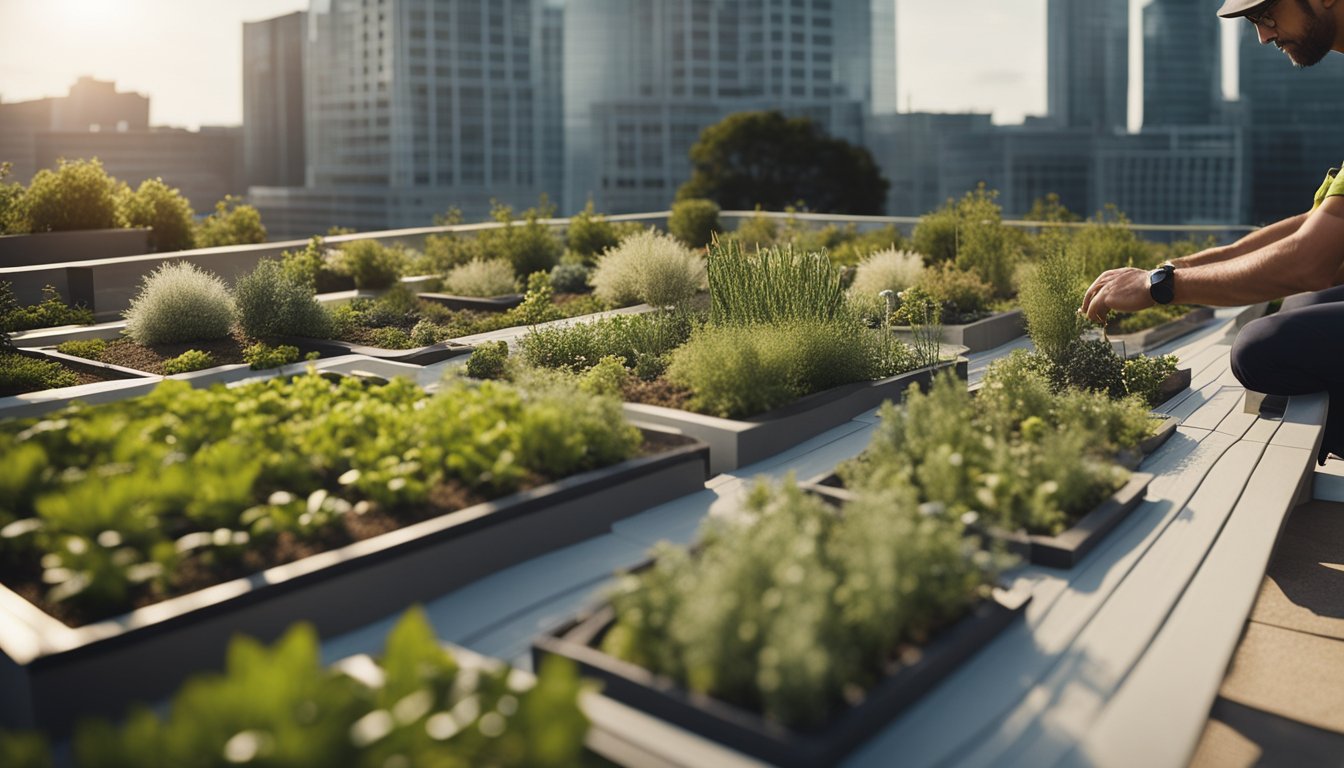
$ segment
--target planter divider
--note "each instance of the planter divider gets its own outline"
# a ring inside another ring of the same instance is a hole
[[[1108,335],[1108,340],[1114,344],[1123,344],[1124,357],[1133,357],[1155,348],[1167,342],[1195,331],[1216,316],[1212,307],[1196,307],[1184,315],[1157,326],[1130,334],[1116,335]]]
[[[277,344],[285,344],[312,349],[335,355],[355,354],[382,360],[420,365],[427,365],[470,353],[474,350],[473,346],[454,341],[444,341],[422,347],[400,350],[386,349],[342,341],[293,336],[280,336],[269,340]]]
[[[968,352],[973,353],[994,349],[1024,335],[1026,331],[1024,314],[1020,308],[1005,312],[997,313],[971,323],[942,326],[941,341],[947,344],[965,346]],[[902,339],[911,340],[915,338],[915,331],[909,326],[893,326],[892,333]]]
[[[422,293],[417,294],[420,299],[432,302],[454,310],[470,310],[488,312],[503,312],[519,306],[526,297],[522,294],[510,294],[491,297],[474,297],[440,293]]]

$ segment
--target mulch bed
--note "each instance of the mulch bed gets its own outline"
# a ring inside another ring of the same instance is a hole
[[[627,378],[622,386],[622,399],[627,402],[666,407],[683,410],[689,410],[687,404],[692,395],[692,391],[675,385],[661,378],[650,381],[645,381],[632,376]]]

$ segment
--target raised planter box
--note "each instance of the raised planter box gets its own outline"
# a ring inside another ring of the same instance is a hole
[[[1123,356],[1132,357],[1146,352],[1170,341],[1197,330],[1215,316],[1214,308],[1207,307],[1197,307],[1183,316],[1146,330],[1124,335],[1111,335],[1107,337],[1113,345],[1123,345]]]
[[[145,228],[49,232],[0,236],[0,268],[5,268],[85,261],[145,254],[149,252],[149,229]]]
[[[475,347],[453,341],[445,341],[426,346],[402,350],[385,349],[336,340],[327,340],[304,337],[277,337],[271,340],[277,344],[287,344],[317,350],[327,354],[343,355],[356,354],[382,360],[420,365],[428,365],[472,352]]]
[[[1065,531],[1055,536],[1047,536],[991,529],[982,533],[1003,542],[1007,550],[1036,565],[1068,569],[1078,562],[1143,500],[1147,487],[1153,478],[1151,474],[1133,473],[1128,483]],[[841,506],[854,500],[855,493],[845,488],[839,477],[832,473],[800,484],[802,488],[835,506]],[[1170,431],[1163,436],[1159,433],[1163,440],[1170,436]],[[1172,419],[1171,430],[1175,430],[1175,423]]]
[[[1159,406],[1167,402],[1190,386],[1192,379],[1192,369],[1184,368],[1176,371],[1165,379],[1159,387]]]
[[[1026,331],[1024,315],[1020,308],[1006,312],[998,313],[969,324],[947,325],[942,327],[941,341],[946,344],[965,346],[970,354],[996,348],[1024,335]],[[911,340],[915,338],[914,330],[908,326],[894,326],[891,331],[901,339]]]
[[[877,381],[853,383],[806,396],[782,408],[742,420],[726,419],[661,406],[627,403],[623,407],[628,418],[635,422],[665,426],[709,444],[711,473],[718,474],[757,462],[837,426],[879,405],[886,400],[899,401],[904,391],[912,385],[926,387],[937,373],[951,369],[964,381],[967,375],[967,361],[960,358]]]
[[[473,297],[439,293],[421,293],[417,295],[420,299],[440,304],[454,310],[470,310],[486,312],[503,312],[519,306],[526,297],[522,294],[512,294],[493,297]]]
[[[323,637],[346,632],[420,602],[427,601],[504,568],[606,532],[614,521],[703,488],[708,456],[706,446],[688,440],[663,452],[574,476],[425,521],[86,626],[72,629],[1,585],[0,589],[0,727],[37,727],[50,733],[63,733],[79,718],[88,714],[119,715],[131,701],[152,702],[172,691],[192,672],[221,668],[229,638],[237,632],[270,641],[296,621],[311,622]]]
[[[794,730],[712,697],[687,691],[669,679],[600,651],[600,643],[616,618],[610,606],[585,615],[533,640],[534,667],[550,654],[575,661],[582,675],[603,682],[602,695],[763,761],[780,766],[830,766],[892,720],[899,712],[929,691],[1018,617],[1031,599],[1029,593],[995,590],[994,598],[978,603],[969,615],[941,631],[909,663],[893,662],[882,679],[866,692],[862,702],[839,713],[823,728],[813,731]]]

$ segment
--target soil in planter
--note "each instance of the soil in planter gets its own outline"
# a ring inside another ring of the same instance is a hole
[[[197,350],[209,353],[214,361],[211,367],[244,363],[243,350],[256,342],[235,329],[230,336],[220,339],[148,346],[140,344],[128,338],[109,341],[97,361],[164,376],[164,363],[190,350]],[[314,349],[300,348],[300,352],[303,356]]]
[[[287,531],[267,541],[250,543],[237,549],[235,557],[226,557],[218,550],[183,558],[170,576],[168,589],[144,587],[132,593],[129,610],[139,609],[181,595],[373,537],[487,501],[490,497],[455,481],[438,485],[430,491],[429,502],[421,508],[393,512],[368,504],[355,508],[365,510],[362,514],[352,510],[342,517],[339,525],[328,527],[316,535],[301,539]],[[43,584],[40,555],[0,558],[0,582],[48,614],[73,628],[113,617],[121,612],[94,611],[70,603],[50,601],[47,597],[47,587]],[[685,437],[649,432],[636,456],[656,455],[687,443]],[[524,479],[517,488],[518,492],[532,489],[551,481],[534,474]]]
[[[689,411],[687,404],[693,393],[688,389],[673,384],[662,378],[646,381],[632,376],[626,378],[622,385],[622,399],[627,402],[659,406]]]
[[[357,302],[347,312],[348,321],[342,323],[336,338],[340,341],[386,349],[409,349],[427,345],[427,338],[411,339],[412,330],[423,320],[436,326],[431,337],[440,341],[529,324],[516,311],[492,312],[469,310],[453,310],[436,303],[418,299],[390,302],[376,299]],[[565,318],[601,311],[594,298],[585,294],[558,294],[552,300],[552,306]]]
[[[76,381],[76,385],[81,385],[111,381],[126,380],[121,377],[105,375],[96,371],[69,365],[59,361],[53,361],[63,369],[74,374]],[[42,389],[18,388],[8,388],[0,387],[0,397],[6,397],[38,391],[45,391]]]

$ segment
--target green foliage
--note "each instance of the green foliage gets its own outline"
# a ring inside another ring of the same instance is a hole
[[[1030,210],[1023,218],[1027,221],[1050,223],[1068,223],[1081,221],[1081,217],[1067,209],[1063,204],[1059,195],[1052,192],[1043,197],[1035,199]]]
[[[898,293],[918,283],[922,277],[925,270],[922,257],[916,253],[889,249],[872,253],[859,263],[853,283],[849,287],[850,295],[862,301],[870,301],[878,297],[881,291],[888,290]]]
[[[548,271],[557,264],[563,251],[562,244],[547,224],[542,223],[542,219],[551,219],[555,214],[554,208],[543,194],[537,207],[524,211],[522,223],[515,222],[512,207],[496,203],[492,212],[492,218],[504,226],[498,228],[482,230],[476,235],[475,252],[487,259],[503,258],[513,265],[516,276],[523,277],[538,271]]]
[[[1160,389],[1163,382],[1177,371],[1178,361],[1175,355],[1165,355],[1158,357],[1140,355],[1124,361],[1123,379],[1126,391],[1129,395],[1138,396],[1151,407],[1160,404]]]
[[[856,231],[829,246],[829,256],[834,263],[841,265],[857,265],[867,256],[878,251],[895,251],[910,250],[909,245],[895,225],[889,225],[860,233]]]
[[[524,301],[508,313],[514,324],[535,325],[563,318],[563,314],[553,303],[554,292],[548,272],[536,272],[528,277],[528,289],[524,296]]]
[[[603,642],[604,651],[668,677],[684,688],[745,708],[782,725],[805,728],[819,726],[880,679],[904,644],[923,644],[936,629],[962,616],[976,600],[986,596],[995,574],[992,558],[977,551],[956,520],[919,504],[907,485],[860,497],[839,515],[789,483],[777,490],[760,483],[748,494],[740,514],[710,517],[694,554],[668,544],[658,545],[654,567],[623,578],[611,596],[618,620]]]
[[[705,286],[705,263],[702,256],[685,247],[676,239],[651,228],[625,238],[618,246],[605,252],[599,259],[591,278],[595,296],[614,306],[625,306],[643,302],[659,308],[684,303]]]
[[[117,228],[123,224],[118,209],[118,186],[116,180],[106,173],[99,159],[69,161],[61,159],[55,171],[44,169],[38,171],[18,201],[18,231],[33,233]]]
[[[199,350],[191,349],[173,358],[164,361],[163,366],[165,375],[171,375],[191,372],[211,367],[215,365],[214,357],[210,353]]]
[[[43,300],[37,305],[21,306],[13,295],[12,284],[6,281],[0,281],[0,334],[63,325],[87,325],[93,323],[92,312],[84,307],[69,307],[62,299],[58,291],[51,285],[43,286]]]
[[[517,293],[518,286],[512,264],[502,259],[484,260],[477,258],[449,270],[444,280],[443,288],[445,292],[456,295],[475,297],[493,297]]]
[[[243,203],[241,198],[230,195],[216,203],[214,212],[207,217],[199,226],[196,236],[197,247],[203,248],[260,243],[266,242],[267,232],[255,207]]]
[[[614,227],[604,216],[595,212],[593,201],[589,200],[582,211],[570,218],[566,233],[566,248],[590,261],[603,252],[616,246],[619,241]]]
[[[0,397],[42,390],[73,386],[78,383],[75,374],[55,362],[35,359],[11,352],[0,350]]]
[[[1018,298],[1023,309],[1029,335],[1038,351],[1057,363],[1061,362],[1068,351],[1079,339],[1088,321],[1078,312],[1088,279],[1081,270],[1079,263],[1065,249],[1053,249],[1027,271]]]
[[[107,342],[102,339],[81,339],[64,341],[57,345],[57,352],[96,361],[100,360],[107,347]]]
[[[584,293],[590,289],[589,282],[591,270],[581,263],[568,263],[562,262],[552,269],[550,273],[551,284],[557,293]]]
[[[316,301],[313,286],[286,272],[279,261],[266,259],[261,261],[253,271],[239,278],[234,289],[238,322],[245,334],[254,338],[288,335],[328,338],[334,329],[331,314]]]
[[[722,231],[719,216],[720,206],[712,200],[704,199],[682,199],[673,203],[668,221],[668,232],[688,247],[699,249],[708,246],[717,233]]]
[[[311,286],[316,293],[323,293],[338,290],[347,276],[341,274],[329,258],[322,236],[313,236],[302,251],[283,251],[280,255],[282,270],[287,277],[296,282],[301,282]],[[347,282],[343,287],[349,287]]]
[[[1163,305],[1159,304],[1148,308],[1131,313],[1113,313],[1107,320],[1106,329],[1109,334],[1118,335],[1134,333],[1152,328],[1181,317],[1194,309],[1188,305],[1169,304]]]
[[[413,348],[417,346],[410,333],[398,327],[385,327],[372,330],[372,346],[379,348],[397,350]]]
[[[140,706],[121,724],[92,719],[77,726],[72,745],[74,763],[84,768],[251,764],[281,766],[489,765],[558,768],[584,764],[583,743],[589,724],[578,706],[579,680],[572,663],[548,659],[533,687],[524,690],[511,681],[509,668],[464,669],[438,642],[424,613],[416,607],[402,616],[387,637],[384,657],[365,675],[346,668],[322,668],[317,634],[309,624],[293,625],[270,649],[242,635],[230,641],[224,673],[203,673],[192,678],[176,692],[163,715]],[[13,768],[51,767],[54,760],[42,735],[0,733],[0,760]]]
[[[823,254],[794,251],[793,247],[761,249],[750,255],[734,240],[711,245],[708,261],[708,279],[711,302],[711,321],[717,324],[775,323],[791,320],[812,320],[827,321],[835,318],[843,311],[845,294],[841,284],[839,272]]]
[[[429,272],[442,274],[457,266],[481,257],[474,237],[464,236],[451,232],[426,236],[424,247],[424,259]],[[436,217],[436,224],[442,226],[454,226],[462,223],[461,212],[455,210],[445,217]]]
[[[24,190],[22,185],[16,182],[5,181],[12,173],[12,162],[0,162],[0,235],[9,234],[22,234],[26,225],[23,221],[22,211],[20,206]]]
[[[1078,263],[1083,273],[1090,279],[1110,269],[1126,267],[1148,267],[1152,262],[1148,244],[1140,239],[1130,226],[1128,219],[1114,205],[1108,204],[1105,209],[1089,219],[1087,225],[1074,231],[1070,244],[1071,257]]]
[[[624,361],[620,356],[604,356],[592,367],[587,370],[579,379],[579,390],[596,395],[606,395],[620,397],[624,382],[629,378],[629,372],[624,365]]]
[[[980,318],[988,311],[993,297],[993,287],[973,272],[963,270],[950,263],[945,263],[926,269],[915,283],[919,288],[935,298],[942,308],[941,321],[950,324],[970,322]]]
[[[468,376],[478,379],[501,379],[506,378],[509,354],[508,344],[503,341],[481,343],[471,354],[466,363],[466,371]]]
[[[749,249],[757,247],[766,248],[779,243],[780,239],[779,225],[773,217],[766,216],[758,204],[752,217],[740,221],[731,238],[725,238],[720,241],[720,247],[725,247],[728,240],[734,241],[741,244]],[[714,246],[713,238],[711,238],[711,251]]]
[[[1103,392],[1114,398],[1125,396],[1124,371],[1124,362],[1106,339],[1079,340],[1069,346],[1063,357],[1056,362],[1055,373],[1057,380],[1056,386],[1060,389],[1070,387]]]
[[[140,291],[124,314],[126,321],[126,334],[136,342],[146,346],[222,338],[229,335],[235,312],[235,304],[225,284],[216,276],[184,261],[163,264],[143,280]]]
[[[275,368],[297,362],[300,358],[300,353],[297,347],[289,345],[281,345],[273,347],[260,342],[243,349],[244,360],[252,370],[263,370]]]
[[[706,326],[695,331],[687,342],[671,353],[666,378],[674,384],[693,391],[688,405],[694,410],[726,418],[740,418],[771,410],[808,394],[851,382],[880,379],[918,366],[909,348],[882,331],[871,331],[842,320],[795,319],[752,325]]]
[[[620,357],[626,367],[636,370],[643,379],[657,378],[666,366],[665,359],[668,353],[686,341],[691,332],[692,324],[686,314],[659,312],[633,315],[617,315],[585,323],[577,323],[564,327],[534,328],[518,341],[518,350],[525,363],[537,367],[582,372],[609,356]]]
[[[704,129],[690,151],[692,177],[677,191],[677,200],[711,199],[724,209],[749,210],[758,205],[775,211],[801,200],[807,200],[814,210],[831,213],[882,214],[888,185],[868,150],[828,135],[809,118],[788,118],[776,111],[735,113]]]
[[[36,519],[36,530],[6,542],[6,557],[44,574],[48,602],[63,603],[87,621],[127,611],[134,599],[158,600],[201,585],[184,581],[184,575],[214,572],[249,553],[265,561],[281,536],[326,547],[343,540],[344,521],[362,501],[404,523],[424,518],[436,488],[446,484],[467,487],[490,497],[511,492],[525,482],[543,482],[625,460],[640,446],[639,431],[625,423],[618,399],[592,397],[562,385],[523,391],[500,383],[449,379],[432,397],[401,378],[376,386],[351,377],[333,382],[315,373],[203,390],[168,380],[144,398],[94,406],[75,406],[43,418],[59,428],[36,427],[38,420],[12,420],[0,425],[0,480],[0,527],[15,519]]]
[[[194,213],[189,202],[178,189],[169,187],[159,178],[144,180],[137,190],[124,198],[121,210],[126,227],[150,227],[149,243],[151,251],[158,252],[185,250],[195,247],[195,232]]]
[[[975,190],[970,191],[959,201],[949,200],[943,208],[922,217],[913,234],[913,249],[925,255],[930,265],[953,261],[961,270],[974,272],[1000,296],[1010,296],[1013,292],[1013,274],[1021,258],[1022,240],[1020,233],[1003,224],[1001,209],[997,202],[998,191],[988,190],[982,182]]]
[[[397,247],[385,246],[375,240],[359,240],[343,244],[334,260],[334,269],[339,273],[351,276],[357,289],[386,289],[396,284],[402,275],[406,260],[404,251]]]

